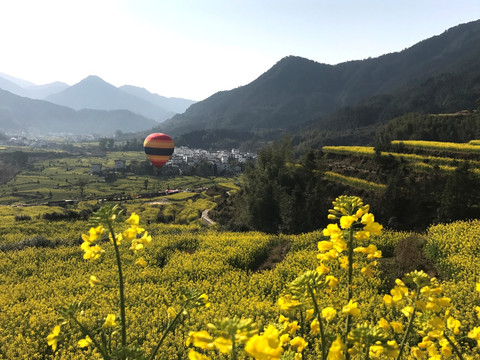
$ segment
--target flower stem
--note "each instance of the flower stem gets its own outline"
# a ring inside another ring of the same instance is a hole
[[[95,339],[95,338],[87,328],[74,316],[70,316],[70,317],[80,329],[83,335],[86,336],[88,335],[92,341],[94,345],[99,351],[103,357],[104,360],[110,360],[110,358],[105,348],[100,345]]]
[[[348,304],[353,297],[353,286],[352,288],[353,280],[353,238],[354,240],[353,232],[353,228],[351,227],[348,234],[348,265],[347,300]],[[351,322],[352,318],[350,314],[348,314],[346,320],[346,328],[344,338],[344,343],[347,344],[348,335],[351,329]],[[350,354],[346,351],[346,360],[350,360]]]
[[[117,266],[119,278],[119,286],[120,306],[121,328],[121,336],[122,346],[125,350],[127,343],[127,339],[126,318],[125,303],[124,286],[124,282],[121,261],[120,253],[111,220],[108,220],[108,227],[112,238],[116,256]]]
[[[183,312],[185,308],[184,306],[176,315],[174,319],[169,324],[167,328],[163,334],[157,345],[152,353],[150,357],[150,360],[153,360],[155,357],[159,349],[167,335],[173,328],[180,316]]]
[[[454,343],[448,336],[444,336],[445,338],[452,347],[453,351],[454,351],[458,358],[458,359],[463,360],[463,357],[457,346]]]
[[[322,355],[321,360],[326,360],[327,356],[327,351],[325,335],[322,320],[320,317],[320,313],[313,289],[311,288],[310,284],[307,284],[308,291],[312,299],[313,305],[317,320],[319,323],[321,342]]]
[[[398,355],[396,359],[396,360],[400,360],[407,341],[408,336],[410,333],[413,327],[413,324],[416,313],[416,307],[414,307],[412,314],[409,320],[409,322],[400,346]]]

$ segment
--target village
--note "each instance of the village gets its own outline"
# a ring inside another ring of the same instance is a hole
[[[223,150],[212,152],[202,149],[193,149],[183,146],[181,146],[175,149],[171,157],[166,163],[162,169],[162,173],[175,174],[184,174],[197,173],[202,172],[197,175],[223,175],[227,174],[232,175],[240,174],[243,170],[244,165],[249,161],[255,161],[257,157],[255,153],[241,152],[239,149]],[[121,172],[124,171],[134,171],[132,164],[127,164],[126,160],[122,159],[115,160],[113,169],[104,169],[104,165],[100,163],[96,163],[92,164],[90,173],[96,175],[100,175],[109,170]],[[159,172],[151,166],[152,171]]]

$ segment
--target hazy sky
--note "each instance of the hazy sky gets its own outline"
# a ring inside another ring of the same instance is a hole
[[[286,55],[297,55],[328,64],[379,56],[386,53],[400,51],[420,41],[438,34],[455,25],[480,19],[480,0],[142,0],[0,0],[0,72],[39,84],[62,81],[71,85],[90,75],[97,75],[115,86],[128,84],[142,87],[164,96],[201,100],[218,91],[231,89],[250,83]]]

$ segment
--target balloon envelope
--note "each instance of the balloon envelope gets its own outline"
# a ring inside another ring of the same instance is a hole
[[[147,157],[152,164],[158,168],[160,168],[168,161],[172,154],[174,150],[174,143],[172,139],[168,135],[161,133],[154,133],[149,135],[145,138],[144,145],[144,150],[147,155]]]

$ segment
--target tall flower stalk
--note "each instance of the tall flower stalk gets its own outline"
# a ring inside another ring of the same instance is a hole
[[[120,233],[115,232],[115,225],[122,212],[116,205],[103,207],[91,217],[91,227],[88,234],[82,234],[83,241],[81,248],[84,252],[83,259],[93,261],[98,259],[105,253],[104,244],[100,245],[101,238],[106,232],[114,250],[118,277],[119,315],[120,324],[117,323],[117,316],[113,314],[108,314],[100,328],[91,329],[79,319],[78,313],[82,314],[82,303],[77,302],[66,307],[59,309],[63,324],[69,323],[80,331],[85,338],[78,341],[78,347],[94,347],[105,360],[116,359],[146,359],[147,357],[137,345],[128,343],[128,337],[126,313],[125,288],[125,282],[122,265],[122,253],[121,248],[126,243],[130,245],[129,250],[136,253],[149,245],[152,239],[148,232],[139,225],[139,216],[134,213],[125,221],[129,228]],[[186,315],[188,310],[196,307],[209,306],[208,297],[194,289],[182,289],[180,297],[180,311],[176,312],[170,306],[168,312],[168,322],[161,337],[148,359],[153,360],[156,356],[168,333],[172,331]],[[55,352],[59,342],[64,339],[58,324],[47,338],[47,342]],[[102,286],[101,282],[96,276],[92,275],[89,281],[90,286]],[[114,346],[112,341],[118,329],[120,333],[120,346]],[[141,266],[147,266],[146,261],[141,257],[135,262]]]

